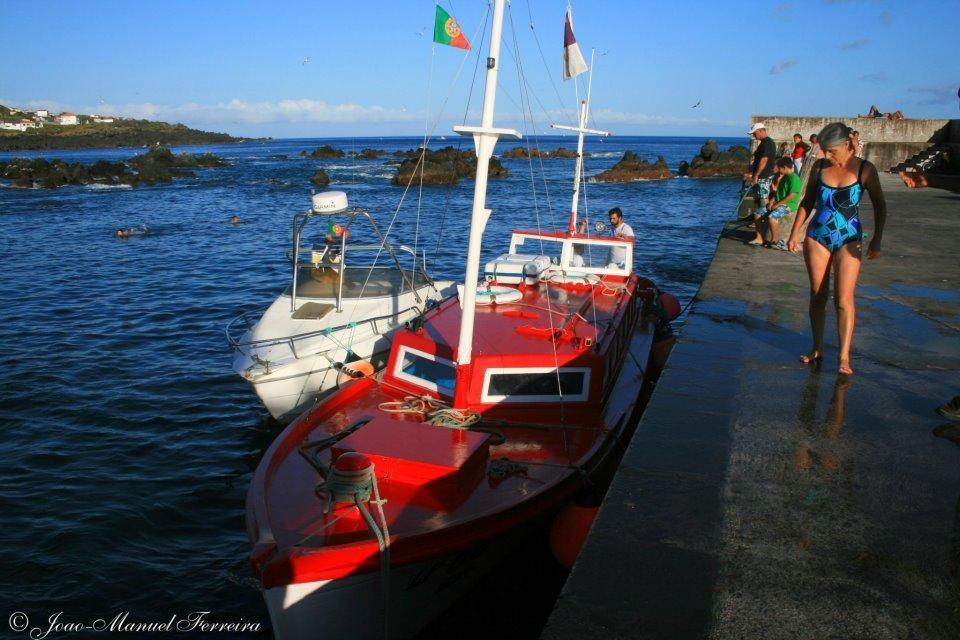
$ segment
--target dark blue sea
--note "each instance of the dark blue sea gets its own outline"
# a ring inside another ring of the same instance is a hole
[[[390,185],[392,158],[317,160],[298,155],[326,143],[347,151],[374,148],[392,151],[419,147],[421,138],[290,139],[286,140],[177,148],[173,151],[214,152],[230,163],[160,186],[129,188],[66,187],[55,190],[0,189],[0,425],[0,554],[0,636],[8,630],[7,616],[19,610],[44,629],[50,616],[62,611],[61,621],[90,623],[129,611],[129,620],[152,621],[208,610],[207,619],[269,623],[261,597],[250,584],[243,504],[249,480],[266,447],[279,432],[246,384],[232,372],[223,326],[242,311],[264,309],[287,284],[292,215],[310,208],[310,174],[322,166],[333,179],[330,188],[347,191],[351,205],[370,209],[384,229],[397,212],[390,239],[426,250],[432,276],[462,278],[473,183],[408,190]],[[686,303],[695,293],[709,263],[723,220],[731,218],[739,197],[737,179],[680,179],[611,185],[586,183],[587,206],[593,219],[604,219],[606,210],[619,205],[637,235],[635,268]],[[504,251],[512,226],[565,228],[571,193],[572,160],[537,160],[503,160],[510,177],[490,180],[487,203],[493,211],[484,239],[484,260]],[[587,140],[587,176],[611,167],[628,148],[653,161],[662,153],[672,169],[698,152],[704,138],[613,137]],[[38,155],[75,162],[130,158],[143,148],[0,154],[0,159]],[[116,228],[146,225],[148,234],[120,241],[112,236]],[[575,147],[573,138],[544,138],[541,148]],[[452,135],[430,143],[433,148],[461,143]],[[719,139],[722,148],[744,140]],[[498,152],[516,145],[501,141]]]

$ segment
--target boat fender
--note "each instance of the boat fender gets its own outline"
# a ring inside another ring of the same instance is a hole
[[[374,367],[369,361],[363,360],[359,360],[346,364],[342,364],[339,368],[341,372],[337,383],[341,385],[351,380],[355,379],[372,376],[374,372]]]
[[[659,305],[663,312],[667,320],[671,321],[677,318],[681,312],[681,306],[677,297],[672,294],[663,292],[659,295],[658,299]]]
[[[600,506],[582,506],[574,502],[563,507],[554,519],[550,528],[549,537],[549,545],[551,552],[560,564],[567,569],[571,569],[584,543]]]

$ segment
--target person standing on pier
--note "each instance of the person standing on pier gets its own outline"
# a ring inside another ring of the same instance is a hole
[[[804,159],[811,149],[810,145],[803,141],[802,135],[799,133],[795,133],[793,137],[794,143],[794,148],[791,154],[795,173],[799,175],[803,165]]]
[[[864,189],[870,196],[874,213],[874,234],[869,244],[867,254],[868,259],[879,259],[886,216],[886,206],[876,167],[871,163],[856,156],[850,127],[836,121],[826,126],[818,136],[825,158],[814,165],[806,192],[800,204],[788,242],[789,251],[798,252],[802,227],[811,211],[816,211],[808,227],[803,249],[810,285],[809,311],[813,341],[811,350],[800,358],[804,364],[819,362],[823,356],[823,337],[831,267],[835,277],[834,292],[839,342],[838,373],[853,375],[850,358],[855,321],[855,290],[861,265],[863,229],[859,217],[859,205]]]
[[[758,122],[753,124],[748,133],[759,142],[754,153],[749,172],[743,175],[745,180],[749,180],[755,191],[755,198],[758,209],[763,206],[769,196],[774,173],[774,165],[777,155],[775,142],[768,135],[764,123]]]

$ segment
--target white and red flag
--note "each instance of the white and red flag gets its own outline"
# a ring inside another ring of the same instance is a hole
[[[571,10],[568,8],[566,13],[564,33],[563,72],[563,79],[568,80],[588,70],[588,67],[573,33]]]

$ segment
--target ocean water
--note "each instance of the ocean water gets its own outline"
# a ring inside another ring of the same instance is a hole
[[[6,604],[5,616],[20,610],[39,624],[62,610],[62,620],[86,623],[129,611],[129,620],[152,621],[209,610],[208,619],[254,621],[269,626],[263,601],[250,583],[244,527],[244,499],[249,480],[265,448],[279,432],[246,384],[232,372],[223,326],[239,312],[264,309],[287,283],[292,216],[309,208],[310,174],[322,166],[354,205],[369,209],[393,240],[426,250],[430,272],[436,277],[462,278],[473,180],[451,187],[399,188],[390,184],[392,158],[315,160],[298,156],[326,142],[345,150],[416,148],[420,138],[289,140],[178,148],[174,151],[213,152],[228,160],[228,167],[199,170],[196,176],[160,186],[131,188],[67,187],[55,190],[21,190],[0,187],[0,238],[2,317],[0,324],[0,517],[0,601]],[[709,263],[722,222],[733,215],[739,182],[731,179],[676,179],[613,185],[586,183],[586,211],[599,220],[611,206],[620,206],[637,236],[635,268],[686,303],[694,295]],[[565,228],[570,197],[573,160],[504,160],[510,177],[490,180],[487,204],[493,211],[484,239],[484,261],[504,251],[511,227]],[[698,152],[702,138],[614,137],[588,140],[587,175],[610,168],[628,148],[653,161],[662,153],[672,169]],[[129,158],[141,149],[0,153],[0,159],[38,155],[78,162]],[[150,233],[124,240],[113,238],[115,228],[146,225]],[[575,146],[573,138],[545,138],[540,147]],[[452,135],[431,147],[461,143]],[[744,141],[720,138],[721,147]],[[516,145],[501,141],[499,152]],[[235,213],[242,224],[228,224]]]

